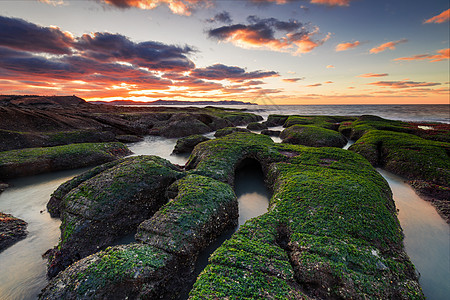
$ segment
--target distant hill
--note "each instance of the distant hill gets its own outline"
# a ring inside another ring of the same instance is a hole
[[[88,103],[96,104],[119,105],[256,105],[258,104],[248,102],[238,101],[188,101],[166,100],[159,100],[147,102],[142,101],[122,100],[115,100],[110,102],[104,101],[91,101]]]
[[[75,105],[79,105],[86,104],[86,101],[81,98],[74,96],[49,96],[27,95],[0,95],[0,106],[5,105],[35,106],[39,106],[58,105],[62,106]]]

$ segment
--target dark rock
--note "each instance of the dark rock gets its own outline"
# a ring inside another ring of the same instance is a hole
[[[201,135],[194,135],[186,137],[185,137],[178,140],[174,148],[173,153],[179,154],[180,153],[188,153],[192,152],[192,151],[196,145],[202,142],[209,140],[210,139],[206,137]]]
[[[270,136],[279,137],[281,132],[282,131],[272,130],[266,129],[261,131],[261,134]]]
[[[140,156],[127,158],[112,167],[107,168],[95,175],[99,170],[74,179],[75,183],[65,185],[75,187],[64,195],[59,206],[62,221],[61,228],[61,238],[57,249],[49,258],[48,276],[52,277],[65,268],[71,263],[90,254],[108,245],[115,239],[136,229],[137,225],[144,220],[152,216],[167,200],[165,193],[167,187],[183,174],[178,172],[178,168],[163,159],[153,156]],[[82,179],[86,180],[80,183]]]
[[[139,142],[143,140],[143,138],[135,135],[120,135],[115,137],[116,140],[123,143],[130,143]]]
[[[346,145],[347,141],[345,137],[338,132],[331,130],[311,125],[294,125],[287,128],[281,132],[280,137],[283,143],[302,145],[313,147],[334,147],[341,148]]]
[[[26,237],[27,233],[28,233],[26,229],[27,225],[26,222],[11,215],[0,212],[0,252],[2,251],[16,242]]]
[[[222,137],[228,135],[232,133],[239,132],[249,132],[251,131],[245,128],[233,127],[227,127],[222,129],[221,129],[217,131],[216,132],[214,135],[216,137]]]
[[[268,125],[266,125],[262,123],[256,122],[252,122],[247,125],[247,129],[252,130],[257,130],[255,131],[262,130],[269,128],[266,126]]]

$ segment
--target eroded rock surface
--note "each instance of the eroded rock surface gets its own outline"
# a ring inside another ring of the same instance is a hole
[[[26,226],[27,228],[27,222],[26,222],[11,215],[6,213],[0,212],[0,252],[13,244],[18,241],[26,237],[27,233]]]

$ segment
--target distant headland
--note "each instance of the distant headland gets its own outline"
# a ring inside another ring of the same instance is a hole
[[[116,100],[112,101],[89,101],[89,103],[96,104],[119,105],[258,105],[255,103],[231,100],[227,101],[188,101],[166,100],[159,100],[147,102],[143,101],[123,100]]]

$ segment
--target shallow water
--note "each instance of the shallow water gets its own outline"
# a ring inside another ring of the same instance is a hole
[[[419,197],[412,188],[400,177],[383,170],[377,169],[380,174],[387,180],[393,192],[394,201],[399,212],[398,217],[405,235],[404,242],[407,253],[420,274],[419,281],[427,298],[435,300],[445,300],[449,299],[450,291],[450,230],[448,225],[438,214],[433,206]]]
[[[47,284],[46,275],[46,261],[41,256],[45,251],[57,244],[60,236],[59,226],[61,220],[50,217],[46,210],[46,205],[52,192],[62,183],[85,170],[84,168],[76,170],[64,171],[13,180],[9,182],[12,186],[4,191],[0,196],[0,211],[11,214],[28,222],[28,234],[26,238],[18,242],[0,253],[0,299],[35,299],[41,290]]]

